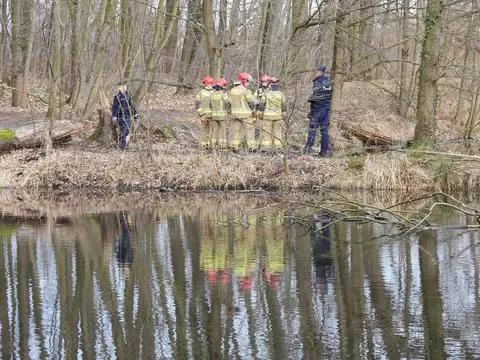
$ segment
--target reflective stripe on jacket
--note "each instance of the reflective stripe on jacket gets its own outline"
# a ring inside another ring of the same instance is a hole
[[[230,106],[230,101],[229,97],[227,93],[223,91],[215,91],[210,95],[210,100],[212,115],[212,120],[225,120],[228,114]]]
[[[265,105],[264,116],[263,114],[265,120],[281,120],[283,117],[283,113],[286,111],[285,98],[284,94],[280,91],[276,90],[271,90],[266,92],[262,101]]]
[[[231,89],[230,94],[231,108],[231,112],[232,116],[238,119],[246,119],[252,116],[252,112],[255,108],[255,100],[252,93],[243,85],[237,85]]]
[[[211,112],[210,97],[212,93],[213,90],[210,88],[205,88],[200,91],[197,95],[195,99],[195,104],[198,115],[201,116],[211,117]]]

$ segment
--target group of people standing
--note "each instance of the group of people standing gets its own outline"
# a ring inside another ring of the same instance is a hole
[[[200,147],[207,149],[217,148],[224,149],[229,148],[235,151],[245,148],[250,151],[280,149],[284,147],[286,110],[286,101],[285,96],[280,89],[278,78],[266,75],[260,76],[258,89],[253,93],[248,89],[249,83],[253,81],[251,75],[245,72],[240,72],[229,91],[227,82],[223,77],[215,81],[210,75],[202,79],[202,90],[196,95],[195,102],[196,111],[200,118],[201,130]],[[330,106],[332,94],[332,88],[329,78],[325,76],[325,66],[319,66],[314,72],[312,94],[308,99],[310,110],[308,114],[309,122],[307,140],[303,150],[304,154],[312,153],[317,131],[320,127],[321,139],[321,145],[318,155],[322,157],[330,156],[328,134]],[[118,92],[114,97],[112,107],[112,122],[119,127],[119,136],[118,143],[120,150],[127,147],[130,130],[132,126],[132,119],[137,120],[139,115],[136,106],[127,91],[126,84],[121,81]],[[231,126],[231,141],[228,133]]]
[[[250,74],[242,72],[237,75],[232,88],[228,91],[228,83],[223,77],[215,81],[210,75],[202,79],[202,89],[195,98],[195,106],[201,122],[201,136],[199,145],[203,148],[229,148],[237,151],[245,147],[248,151],[279,149],[283,148],[284,140],[286,109],[285,95],[280,91],[279,82],[277,78],[265,75],[260,76],[260,87],[253,94],[248,88],[252,78]],[[228,120],[231,120],[231,142],[229,138],[229,131]]]

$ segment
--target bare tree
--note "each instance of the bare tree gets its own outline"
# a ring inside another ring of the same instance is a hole
[[[49,93],[48,104],[47,117],[51,119],[60,118],[59,111],[63,100],[60,98],[61,90],[61,31],[61,23],[60,19],[61,13],[61,1],[57,0],[53,0],[51,8],[51,19],[50,42],[50,53],[48,61],[49,73],[49,78],[48,95]]]
[[[415,129],[414,142],[428,145],[433,143],[436,139],[437,120],[436,119],[436,110],[438,93],[437,82],[439,79],[439,58],[440,50],[439,46],[441,23],[445,4],[443,0],[428,0],[426,9],[425,28],[425,32],[422,49],[419,79],[419,85],[417,101],[417,123]]]
[[[402,8],[401,27],[401,56],[400,85],[400,99],[399,114],[404,117],[406,117],[408,112],[409,104],[409,99],[410,97],[408,79],[409,79],[408,72],[409,67],[408,65],[408,61],[410,57],[409,28],[409,21],[410,17],[409,13],[410,9],[410,0],[403,0]]]
[[[164,64],[166,73],[171,73],[175,70],[176,60],[178,53],[179,31],[180,5],[176,7],[176,13],[174,8],[175,2],[174,0],[166,0],[166,25],[173,21],[173,26],[165,51],[165,59]]]
[[[34,29],[34,19],[35,9],[33,0],[11,0],[12,32],[11,50],[12,54],[12,69],[11,73],[12,97],[12,107],[19,107],[25,106],[27,93],[29,88],[29,70],[31,59]]]
[[[465,120],[468,113],[467,104],[469,99],[472,99],[471,103],[473,103],[473,96],[470,95],[475,92],[473,88],[474,83],[472,80],[474,76],[473,71],[476,53],[474,47],[480,24],[480,16],[476,13],[474,9],[478,9],[478,0],[472,0],[468,23],[465,29],[463,62],[461,70],[461,77],[460,88],[458,94],[457,108],[455,117],[457,125],[461,126],[465,124]],[[465,128],[466,132],[470,132],[468,128]]]
[[[155,13],[155,24],[153,32],[153,36],[149,45],[148,48],[144,47],[145,59],[146,57],[143,73],[144,75],[134,94],[135,99],[140,100],[146,93],[148,86],[153,79],[156,66],[160,58],[162,50],[166,47],[171,33],[175,25],[176,19],[171,16],[169,23],[165,25],[165,0],[161,0]],[[172,13],[176,13],[179,5],[179,0],[174,0],[172,8]]]
[[[202,0],[189,0],[188,2],[186,28],[185,36],[182,48],[180,63],[180,67],[178,75],[178,83],[183,84],[187,81],[191,68],[192,63],[202,36],[202,32],[200,28],[200,25],[202,17]],[[187,89],[183,87],[177,87],[177,94],[184,93]]]
[[[219,45],[215,28],[213,16],[213,0],[203,0],[203,20],[204,30],[206,37],[206,50],[209,62],[209,74],[215,78],[219,78],[222,66],[222,47]]]
[[[8,36],[9,38],[8,25],[9,23],[7,15],[7,0],[0,0],[0,24],[1,22],[0,31],[0,81],[5,82],[7,78],[7,71],[6,71],[8,55]]]

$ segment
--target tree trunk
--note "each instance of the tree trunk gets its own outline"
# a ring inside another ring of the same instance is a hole
[[[12,0],[10,4],[11,8],[12,28],[12,40],[11,44],[12,60],[12,78],[11,84],[13,88],[12,93],[12,101],[11,103],[13,107],[21,107],[25,106],[28,90],[29,70],[33,43],[34,27],[34,0]]]
[[[408,112],[410,95],[409,91],[408,76],[408,71],[409,69],[408,62],[410,55],[409,51],[410,47],[410,42],[408,41],[409,33],[409,14],[410,0],[403,0],[401,29],[402,35],[401,56],[400,85],[400,100],[399,113],[401,116],[406,117]]]
[[[204,30],[206,37],[206,51],[208,56],[209,64],[209,75],[219,79],[220,75],[222,56],[222,48],[218,44],[213,17],[213,0],[203,0],[203,20]]]
[[[345,71],[344,60],[345,55],[344,42],[342,39],[344,29],[346,24],[346,0],[339,0],[337,12],[336,16],[334,38],[332,61],[332,86],[333,84],[332,97],[330,111],[330,131],[331,135],[330,137],[331,141],[330,141],[332,149],[335,148],[335,140],[338,131],[336,123],[336,117],[341,106],[342,92]]]
[[[100,10],[97,15],[96,22],[98,25],[95,36],[94,47],[95,60],[91,64],[90,68],[88,71],[88,82],[84,86],[78,97],[79,101],[77,105],[81,112],[81,120],[86,119],[92,111],[95,104],[98,100],[98,90],[100,78],[106,62],[107,62],[107,42],[109,38],[110,29],[113,24],[115,11],[115,4],[113,0],[102,0]]]
[[[419,82],[419,89],[417,101],[417,123],[415,129],[414,142],[426,145],[431,145],[435,142],[437,125],[436,118],[436,110],[438,91],[437,87],[440,47],[439,38],[441,26],[441,22],[445,4],[443,0],[428,0],[427,4],[425,24],[425,33],[422,48]]]
[[[476,94],[473,99],[470,109],[469,115],[466,123],[464,128],[463,137],[469,139],[467,138],[471,138],[471,136],[472,132],[475,126],[478,122],[480,115],[480,87],[478,87],[477,90]]]
[[[62,101],[59,97],[61,84],[60,85],[61,73],[61,47],[60,40],[61,42],[60,15],[61,17],[60,1],[56,0],[53,0],[51,10],[51,20],[50,43],[50,53],[48,61],[49,73],[48,98],[48,103],[47,118],[54,119],[59,119],[59,106]]]
[[[474,74],[472,71],[475,53],[474,49],[475,35],[477,34],[476,30],[479,26],[480,16],[472,11],[469,19],[469,23],[466,29],[464,46],[465,44],[463,63],[463,71],[462,71],[460,87],[458,95],[458,103],[455,118],[457,124],[461,126],[465,125],[465,118],[467,114],[467,101],[472,90],[472,81]],[[478,9],[478,0],[472,0],[472,9]]]
[[[180,9],[178,5],[175,13],[174,10],[175,0],[166,0],[166,25],[173,21],[173,27],[166,47],[165,54],[165,59],[164,63],[165,67],[164,71],[167,73],[173,73],[175,66],[175,59],[177,58],[178,38],[179,19],[180,15]]]
[[[131,72],[133,67],[133,48],[135,43],[134,38],[136,33],[135,29],[136,25],[134,16],[133,16],[135,4],[128,0],[120,0],[120,14],[119,35],[120,49],[119,53],[120,57],[119,61],[121,69],[120,74],[120,79],[127,79],[131,76]]]
[[[144,78],[140,83],[139,87],[134,91],[134,97],[138,102],[143,98],[147,91],[147,89],[153,79],[155,68],[159,60],[161,53],[167,44],[170,35],[174,27],[176,19],[172,18],[168,24],[164,24],[164,15],[165,3],[162,1],[157,10],[154,32],[151,44],[150,52],[146,55],[146,61],[144,71]],[[176,13],[179,4],[179,0],[174,0],[172,13]]]
[[[346,12],[345,8],[346,0],[339,0],[335,24],[335,28],[332,61],[332,78],[333,88],[331,110],[332,113],[340,108],[344,73],[344,43],[342,39],[342,34],[345,24],[345,20]]]
[[[199,26],[201,19],[202,0],[189,0],[188,5],[188,16],[186,28],[186,32],[181,54],[180,65],[178,76],[178,84],[184,84],[187,82],[191,82],[191,79],[187,77],[190,73],[191,66],[194,57],[197,51],[198,46],[202,36]],[[175,94],[184,94],[188,91],[186,88],[178,86]]]
[[[7,38],[8,40],[8,27],[9,21],[8,23],[7,6],[7,0],[0,0],[1,7],[0,18],[1,27],[0,30],[0,82],[6,82],[7,78],[7,73],[6,69],[7,65],[8,43]]]
[[[68,1],[67,3],[70,20],[69,22],[70,26],[70,69],[69,73],[70,77],[70,83],[67,91],[68,101],[71,104],[75,103],[75,100],[78,93],[81,82],[80,66],[81,60],[80,38],[79,34],[80,20],[83,7],[83,2],[79,1]]]
[[[288,78],[292,77],[300,69],[305,69],[307,59],[305,55],[308,54],[310,45],[308,40],[306,37],[306,31],[305,26],[307,18],[308,3],[304,0],[292,0],[291,19],[292,28],[290,36],[290,40],[289,44],[287,62],[284,67],[283,73]]]
[[[361,54],[360,45],[361,47],[360,38],[360,25],[361,11],[357,9],[352,9],[348,17],[348,45],[350,54],[349,59],[349,67],[348,71],[349,75],[349,79],[355,79],[359,73],[360,63],[360,57],[365,55]]]
[[[273,20],[273,14],[274,4],[275,0],[265,0],[263,7],[261,24],[259,33],[258,50],[258,70],[259,74],[268,74],[272,72],[271,64],[272,60],[270,56],[271,43],[271,39]]]

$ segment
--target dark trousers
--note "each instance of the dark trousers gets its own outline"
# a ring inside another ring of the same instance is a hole
[[[320,127],[321,139],[320,153],[324,154],[328,152],[329,144],[329,137],[328,133],[329,123],[329,107],[319,106],[312,102],[311,107],[308,134],[307,142],[305,146],[306,150],[310,149],[314,145],[318,128]]]
[[[129,117],[119,118],[119,134],[118,145],[120,149],[125,149],[127,145],[127,137],[130,131],[131,125],[131,121]]]

